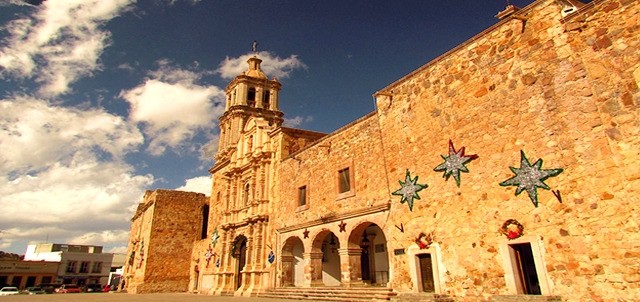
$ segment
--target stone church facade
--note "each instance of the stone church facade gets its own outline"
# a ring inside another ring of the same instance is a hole
[[[278,110],[280,83],[263,75],[257,56],[248,60],[248,70],[227,86],[226,112],[220,119],[220,142],[215,164],[210,170],[213,180],[211,196],[163,190],[149,191],[133,217],[125,287],[130,292],[194,291],[202,294],[260,296],[286,289],[342,288],[348,290],[387,288],[394,293],[393,299],[449,299],[457,301],[512,301],[528,295],[542,301],[608,301],[640,299],[640,247],[638,199],[640,185],[640,4],[633,0],[595,0],[585,5],[577,1],[539,0],[524,8],[507,7],[497,24],[374,94],[375,111],[330,134],[282,127],[283,113]],[[176,211],[161,211],[161,206],[176,207]]]

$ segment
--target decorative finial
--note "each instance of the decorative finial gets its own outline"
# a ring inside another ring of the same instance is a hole
[[[257,48],[258,44],[257,41],[254,40],[252,46],[252,50],[254,54],[257,53]]]

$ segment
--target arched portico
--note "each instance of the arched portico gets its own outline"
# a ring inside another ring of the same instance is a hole
[[[281,254],[281,267],[282,273],[281,286],[303,286],[305,278],[304,276],[305,266],[306,262],[304,258],[304,246],[302,240],[298,237],[294,236],[288,238],[283,246]]]
[[[370,222],[365,222],[360,224],[352,230],[349,236],[347,247],[344,258],[348,260],[349,275],[348,276],[349,284],[353,285],[362,283],[381,286],[386,286],[389,281],[389,256],[387,246],[387,241],[383,231],[377,224]]]
[[[310,286],[339,286],[341,283],[341,258],[339,253],[340,245],[338,237],[332,232],[328,230],[323,230],[314,238],[310,252],[306,256],[308,263],[308,272],[310,276]]]

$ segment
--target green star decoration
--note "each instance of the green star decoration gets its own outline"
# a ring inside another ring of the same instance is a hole
[[[218,232],[217,228],[215,228],[211,238],[212,242],[212,247],[215,247],[217,243],[218,239],[219,241],[220,236]]]
[[[519,195],[522,191],[526,190],[531,200],[536,208],[538,205],[537,188],[542,188],[548,190],[551,188],[543,182],[548,178],[559,175],[564,170],[560,168],[556,169],[540,169],[543,163],[543,159],[538,159],[532,166],[525,154],[521,149],[521,155],[520,168],[510,167],[511,171],[516,175],[500,183],[501,186],[517,186],[515,196]]]
[[[449,139],[449,155],[445,156],[441,155],[444,160],[444,162],[437,166],[433,171],[445,171],[443,176],[447,181],[452,174],[456,182],[457,186],[460,187],[460,172],[468,173],[469,171],[465,164],[472,160],[479,158],[476,154],[469,155],[465,155],[465,147],[461,147],[461,149],[457,151],[455,149],[452,141]]]
[[[392,195],[402,196],[401,203],[404,203],[406,201],[409,207],[411,212],[413,208],[414,199],[420,199],[418,192],[429,186],[426,184],[422,185],[417,183],[418,179],[418,175],[413,179],[411,179],[410,173],[407,168],[405,179],[405,181],[399,181],[401,188],[392,193]]]

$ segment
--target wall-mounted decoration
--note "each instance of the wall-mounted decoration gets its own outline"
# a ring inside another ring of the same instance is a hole
[[[552,192],[559,202],[562,203],[562,198],[560,190],[552,190]]]
[[[219,257],[216,261],[216,267],[219,268],[220,266],[220,259]]]
[[[236,258],[240,256],[241,248],[242,244],[247,242],[247,238],[243,235],[238,235],[234,240],[231,245],[230,253],[233,258]]]
[[[418,179],[418,175],[413,179],[411,179],[410,173],[408,169],[406,171],[405,181],[399,181],[401,188],[391,194],[394,195],[401,196],[401,203],[407,202],[407,203],[411,212],[413,208],[414,199],[420,200],[418,192],[429,186],[426,184],[422,185],[417,183]]]
[[[210,246],[205,253],[205,259],[207,263],[206,266],[208,269],[210,261],[214,254],[211,246]]]
[[[433,242],[433,238],[432,233],[426,234],[422,232],[421,232],[415,240],[415,242],[419,247],[421,249],[428,249]]]
[[[270,264],[272,264],[275,260],[275,255],[273,251],[269,251],[271,252],[268,255],[268,259],[267,259]]]
[[[346,226],[347,224],[343,221],[342,220],[338,226],[339,226],[339,232],[346,232]]]
[[[404,255],[405,253],[405,249],[394,249],[394,255],[398,256],[399,255]]]
[[[309,232],[306,228],[304,232],[303,230],[303,235],[304,239],[307,239],[309,236]]]
[[[519,195],[522,191],[527,190],[528,195],[535,207],[539,206],[538,205],[537,188],[550,189],[544,182],[547,178],[558,175],[564,170],[560,168],[556,169],[540,169],[543,163],[543,159],[538,159],[532,166],[525,154],[521,149],[521,155],[520,168],[510,167],[511,171],[516,175],[500,183],[501,186],[517,186],[515,196]]]
[[[448,180],[450,176],[453,176],[456,181],[457,186],[460,187],[460,172],[468,173],[469,171],[465,165],[472,160],[477,159],[478,155],[474,154],[470,155],[465,155],[465,147],[461,147],[457,152],[454,147],[453,142],[449,139],[449,152],[448,156],[441,156],[445,161],[433,169],[436,171],[444,171],[443,177]]]
[[[139,253],[140,257],[140,262],[138,264],[137,268],[140,268],[144,260],[144,241],[143,239],[140,243]]]
[[[404,228],[403,223],[400,223],[400,226],[394,225],[401,233],[404,233]]]
[[[220,237],[219,233],[218,232],[217,227],[216,227],[211,237],[212,245],[212,247],[216,248],[215,247]]]
[[[510,240],[516,239],[520,237],[524,234],[524,229],[523,225],[516,220],[514,219],[510,219],[506,221],[505,221],[499,231],[503,234]]]

